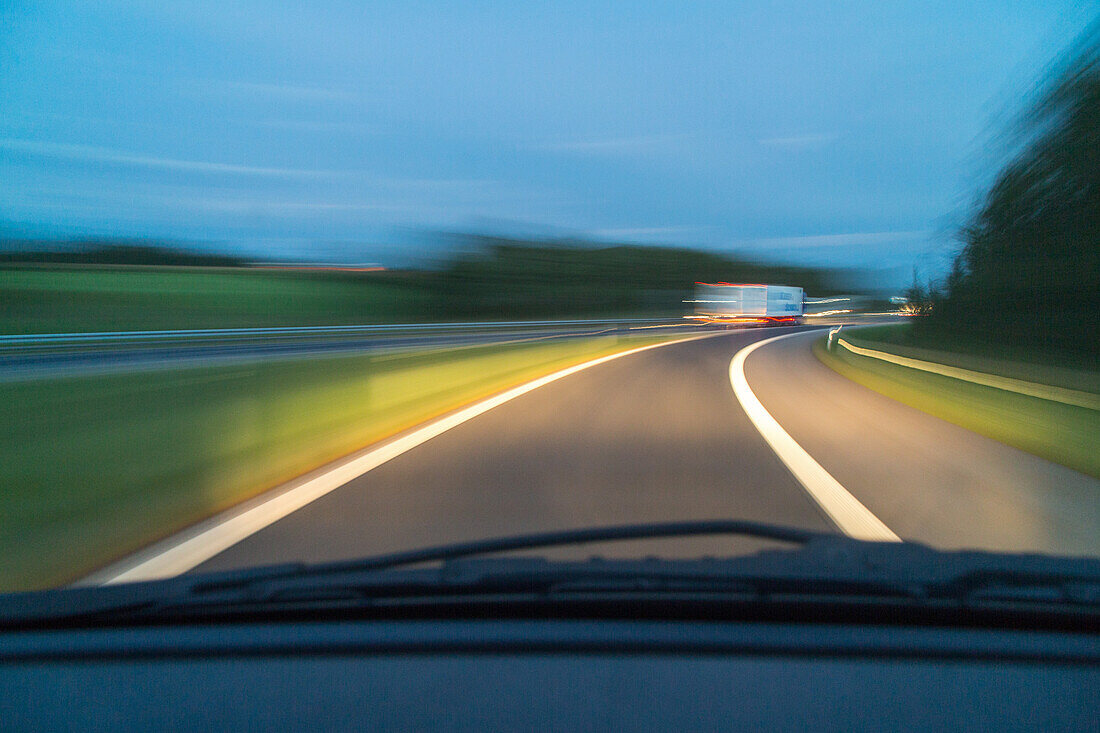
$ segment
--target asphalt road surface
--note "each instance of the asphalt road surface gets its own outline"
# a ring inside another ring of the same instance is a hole
[[[795,329],[770,329],[738,332],[651,349],[592,367],[518,397],[405,452],[253,534],[195,568],[201,571],[294,561],[324,561],[502,535],[621,523],[711,518],[739,518],[830,531],[834,525],[764,441],[735,398],[729,380],[730,360],[745,345]],[[1100,554],[1100,481],[992,441],[895,402],[847,380],[820,364],[809,350],[812,334],[803,334],[758,348],[746,361],[747,380],[767,410],[823,466],[898,536],[939,546]],[[609,544],[535,553],[555,557],[733,554],[760,547],[761,541],[724,537]]]

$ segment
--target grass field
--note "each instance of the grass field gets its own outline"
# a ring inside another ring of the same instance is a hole
[[[303,273],[244,268],[216,268],[48,265],[0,267],[0,334],[96,331],[357,324],[423,320],[430,315],[430,293],[388,273]]]
[[[527,344],[483,346],[417,353],[331,358],[0,385],[0,558],[0,590],[43,587],[69,581],[112,559],[302,473],[453,408],[565,366],[669,337],[608,337]]]
[[[839,373],[882,394],[965,428],[1090,475],[1100,478],[1100,411],[1049,401],[917,370],[854,354],[840,347],[826,351],[824,338],[815,342],[814,351],[821,361]],[[876,338],[884,332],[869,328],[851,332],[849,339],[858,335],[858,345],[920,358],[889,340]],[[1018,379],[1029,373],[1033,378],[1044,371],[1024,364],[1015,374],[1004,374]],[[964,358],[959,366],[979,370],[980,363],[973,358]],[[998,371],[1005,371],[1005,362],[998,361]],[[1079,375],[1076,384],[1063,386],[1081,387]]]

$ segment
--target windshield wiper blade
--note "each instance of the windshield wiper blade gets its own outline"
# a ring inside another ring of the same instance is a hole
[[[267,596],[272,586],[289,583],[306,585],[309,593],[321,597],[347,583],[378,583],[383,587],[403,584],[392,575],[404,566],[473,558],[519,550],[602,542],[723,534],[749,536],[803,545],[817,538],[838,536],[778,525],[740,520],[699,520],[610,526],[521,535],[444,545],[368,557],[355,560],[313,564],[300,562],[213,573],[99,587],[78,587],[0,594],[0,626],[34,620],[45,622],[66,618],[108,618],[126,613],[153,613],[176,604],[191,605],[220,600],[230,603]],[[415,584],[424,584],[423,574],[418,574]]]
[[[214,617],[237,613],[400,607],[410,605],[545,602],[565,603],[591,597],[673,599],[683,597],[778,603],[883,602],[958,609],[1014,606],[1076,615],[1092,624],[1100,617],[1100,560],[1036,555],[1005,555],[980,551],[940,551],[918,543],[870,542],[836,534],[736,520],[703,520],[590,528],[465,542],[316,565],[302,563],[182,576],[159,581],[0,595],[0,625],[116,622],[198,614]],[[795,544],[795,548],[762,549],[754,554],[725,557],[616,559],[595,557],[581,561],[558,561],[537,557],[499,555],[511,551],[599,542],[708,535],[740,535]]]
[[[741,520],[690,520],[674,522],[629,524],[518,535],[467,542],[441,545],[373,556],[353,560],[304,565],[279,566],[267,574],[250,573],[245,582],[263,581],[301,574],[312,576],[390,569],[430,562],[439,562],[521,550],[538,549],[592,543],[712,535],[737,535],[785,542],[803,546],[816,539],[838,535],[779,525]]]
[[[953,602],[979,602],[984,597],[1049,598],[1096,608],[1100,562],[1034,555],[1005,556],[979,551],[941,551],[916,543],[870,542],[832,533],[740,520],[697,520],[610,526],[521,535],[430,547],[352,560],[309,565],[301,564],[226,573],[192,580],[188,595],[256,600],[350,594],[361,599],[372,597],[533,589],[561,589],[576,584],[612,589],[638,582],[655,590],[680,583],[697,588],[740,585],[761,592],[785,591],[847,595],[867,594]],[[798,549],[773,549],[737,558],[691,560],[605,560],[596,558],[580,562],[549,561],[542,558],[493,558],[500,553],[589,543],[723,534],[754,537],[799,545]],[[433,571],[404,568],[440,563]]]
[[[688,521],[618,525],[519,535],[460,543],[455,543],[375,556],[357,560],[312,566],[313,570],[328,571],[382,569],[434,561],[439,561],[519,550],[536,549],[589,543],[726,534],[762,538],[802,545],[827,534],[792,527],[740,520],[694,520]]]

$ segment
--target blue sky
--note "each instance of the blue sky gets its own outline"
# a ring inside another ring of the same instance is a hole
[[[950,253],[949,234],[998,156],[992,133],[1051,60],[1096,14],[1099,5],[1038,0],[943,2],[674,2],[662,3],[370,2],[16,2],[0,10],[0,222],[25,233],[122,235],[202,240],[255,253],[316,259],[362,255],[361,242],[390,244],[371,254],[391,258],[423,239],[409,233],[429,229],[556,234],[689,245],[802,263],[884,268],[907,279],[913,264],[933,273]]]

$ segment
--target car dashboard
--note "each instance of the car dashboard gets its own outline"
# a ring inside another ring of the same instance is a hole
[[[298,620],[163,624],[17,631],[0,636],[0,671],[4,728],[28,730],[241,729],[408,730],[412,729],[669,730],[748,729],[882,730],[889,729],[1095,730],[1100,686],[1100,652],[1094,632],[845,623],[789,623],[760,621],[543,619]]]

